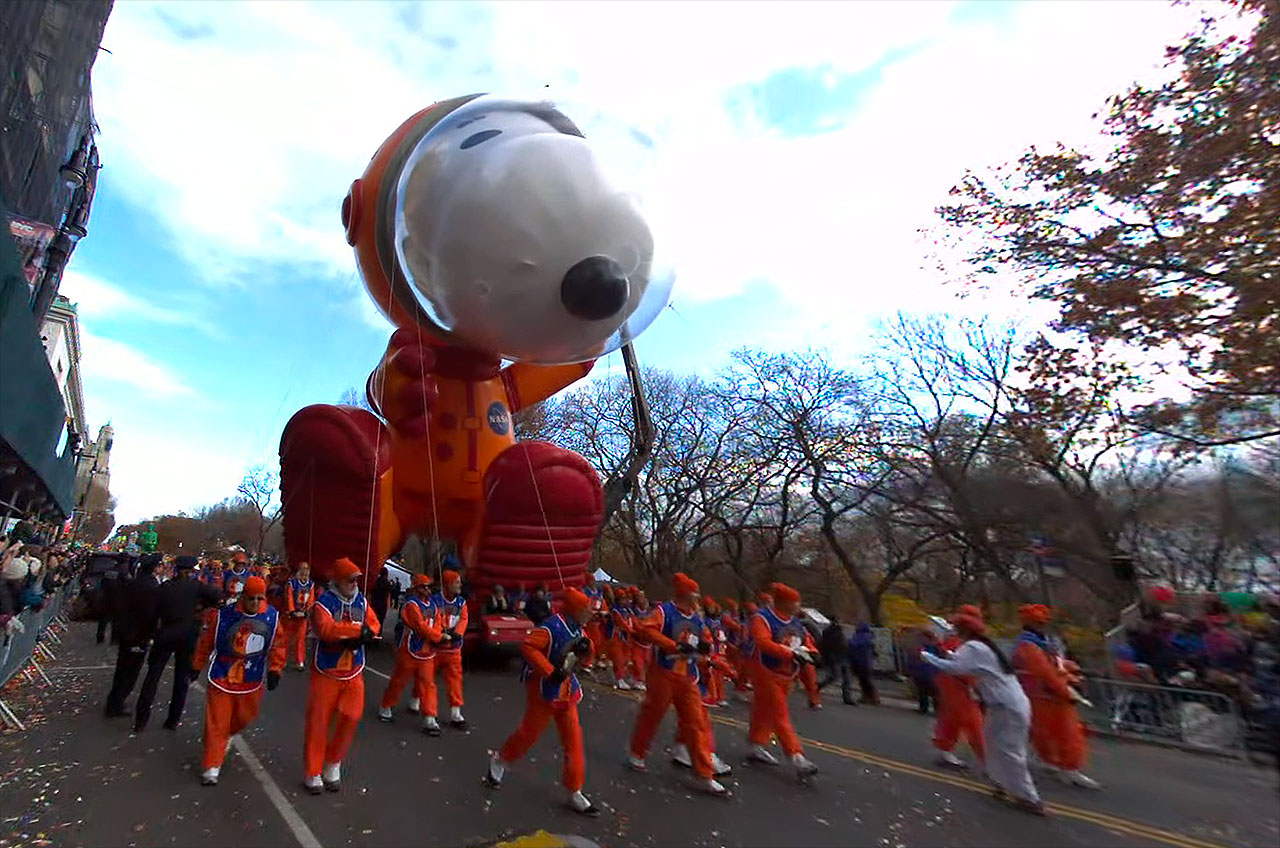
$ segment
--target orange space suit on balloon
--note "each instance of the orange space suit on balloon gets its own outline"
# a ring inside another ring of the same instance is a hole
[[[342,220],[369,295],[396,328],[385,353],[366,382],[371,411],[350,406],[312,405],[297,412],[285,428],[280,446],[285,543],[291,561],[310,560],[317,578],[326,580],[336,559],[349,556],[361,566],[366,584],[409,534],[456,542],[474,601],[483,602],[494,584],[582,585],[604,509],[600,478],[583,456],[547,442],[515,439],[513,416],[585,377],[596,359],[634,340],[666,306],[673,277],[655,268],[653,237],[630,192],[620,190],[572,120],[551,103],[475,95],[440,102],[409,118],[381,145],[343,203]]]

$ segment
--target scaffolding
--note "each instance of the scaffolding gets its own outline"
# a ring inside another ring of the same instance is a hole
[[[96,130],[92,107],[90,75],[114,0],[4,0],[0,21],[0,194],[11,214],[55,228],[59,227],[75,189],[59,173]]]

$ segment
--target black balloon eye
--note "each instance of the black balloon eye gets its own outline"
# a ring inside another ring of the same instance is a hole
[[[467,137],[460,145],[460,149],[465,150],[471,148],[480,144],[501,134],[502,130],[491,129],[475,133]]]

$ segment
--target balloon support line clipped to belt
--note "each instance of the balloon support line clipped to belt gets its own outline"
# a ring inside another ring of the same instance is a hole
[[[1056,815],[1081,821],[1149,841],[1154,841],[1179,848],[1229,848],[1227,846],[1103,813],[1060,803],[1046,801],[1046,807]],[[976,781],[858,750],[801,736],[800,741],[809,747],[881,768],[931,780],[983,795],[991,795],[991,786]],[[582,681],[587,685],[612,695],[636,701],[641,701],[643,696],[634,693],[619,691],[608,685],[594,681]],[[711,721],[722,725],[746,730],[749,722],[727,716],[711,715]]]

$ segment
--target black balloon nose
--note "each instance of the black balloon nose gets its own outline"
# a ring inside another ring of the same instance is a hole
[[[617,314],[625,305],[629,296],[629,283],[620,265],[607,257],[593,256],[576,263],[564,276],[561,289],[561,300],[568,312],[577,318],[595,321],[605,319]]]

